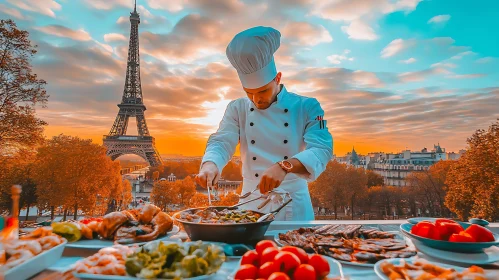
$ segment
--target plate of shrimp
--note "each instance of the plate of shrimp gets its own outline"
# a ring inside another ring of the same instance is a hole
[[[17,240],[13,240],[0,244],[0,274],[3,274],[4,280],[17,279],[27,279],[40,272],[57,262],[61,257],[65,247],[67,240],[53,233],[49,227],[43,227],[37,229],[29,234],[24,236]]]

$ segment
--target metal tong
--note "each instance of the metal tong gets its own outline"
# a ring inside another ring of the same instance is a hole
[[[264,196],[259,196],[261,197],[254,198],[247,201],[241,202],[232,206],[230,206],[224,209],[232,210],[236,209],[240,206],[254,201],[262,198]],[[200,209],[200,211],[204,211],[210,208],[216,208],[221,206],[210,206],[212,205],[205,207],[204,209]]]
[[[239,198],[243,198],[243,199],[248,197],[253,193],[259,189],[258,184],[257,186],[253,191],[245,193],[246,194],[239,195]]]
[[[288,200],[288,201],[284,203],[278,208],[277,209],[270,212],[260,217],[257,221],[258,222],[262,222],[270,218],[274,218],[277,213],[281,210],[288,204],[293,200],[291,199]]]

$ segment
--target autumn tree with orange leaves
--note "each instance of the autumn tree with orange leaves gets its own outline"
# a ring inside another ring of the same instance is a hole
[[[446,181],[449,171],[456,161],[446,160],[442,160],[429,167],[429,169],[427,170],[410,173],[406,180],[411,189],[412,193],[419,203],[421,208],[424,212],[428,211],[428,214],[433,217],[436,216],[449,216],[449,211],[444,205],[447,188]]]
[[[39,209],[49,209],[53,211],[55,207],[62,206],[65,212],[72,211],[75,220],[79,209],[89,215],[102,215],[107,209],[108,205],[114,196],[113,190],[119,189],[122,183],[119,163],[111,160],[106,154],[106,150],[103,146],[95,144],[90,140],[64,135],[59,135],[46,142],[38,151],[35,163],[35,180],[37,184],[38,205]]]
[[[47,124],[35,116],[35,105],[45,105],[49,97],[44,88],[46,84],[45,80],[38,79],[37,75],[32,72],[32,67],[30,61],[36,53],[36,46],[31,44],[28,31],[18,29],[16,24],[11,20],[0,20],[0,154],[5,155],[14,153],[21,148],[34,147],[43,141],[43,126]]]
[[[471,137],[467,139],[468,147],[466,153],[451,167],[447,177],[446,182],[448,189],[445,199],[445,204],[452,212],[456,213],[461,220],[466,221],[471,217],[480,217],[491,221],[495,221],[499,219],[499,120],[498,120],[486,130],[477,130]]]
[[[196,189],[195,182],[189,176],[182,180],[177,180],[174,182],[164,181],[156,182],[153,187],[151,194],[151,202],[163,209],[167,210],[173,204],[188,205],[190,200],[196,193]]]

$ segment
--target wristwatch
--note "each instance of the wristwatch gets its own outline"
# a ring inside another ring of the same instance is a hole
[[[292,163],[286,160],[285,160],[278,162],[278,164],[286,173],[290,173],[293,167]]]

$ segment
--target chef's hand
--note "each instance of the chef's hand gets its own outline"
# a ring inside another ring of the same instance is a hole
[[[210,190],[214,184],[215,185],[216,185],[219,178],[219,172],[217,166],[212,162],[205,162],[202,166],[200,171],[198,175],[196,175],[195,179],[196,183],[205,188],[210,187]]]
[[[281,183],[284,179],[286,175],[286,173],[278,164],[274,164],[263,173],[261,180],[259,184],[260,193],[264,194],[268,192],[273,190],[275,188],[279,187]]]

